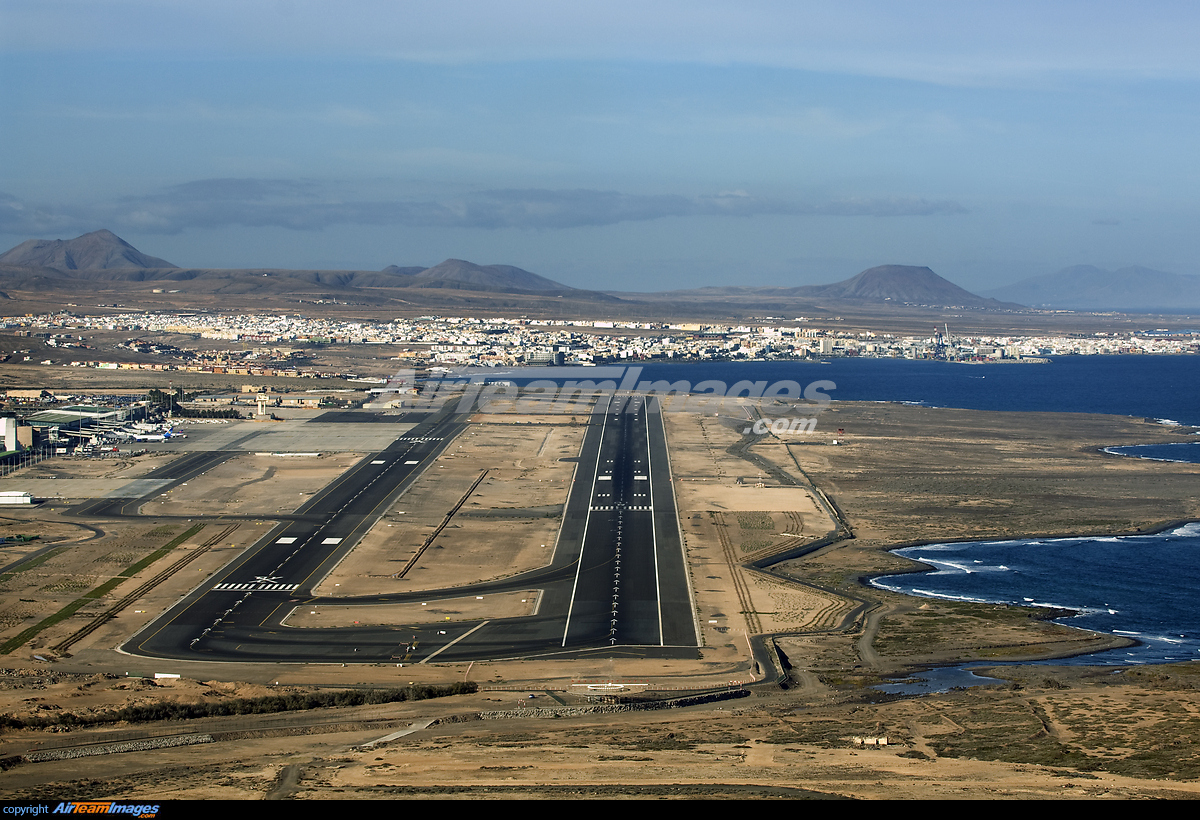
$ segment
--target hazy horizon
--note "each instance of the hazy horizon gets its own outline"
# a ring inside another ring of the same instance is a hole
[[[724,284],[793,286],[837,282],[881,263],[926,266],[967,290],[984,291],[1076,264],[1199,274],[1194,140],[1200,64],[1193,45],[1200,9],[1184,3],[1022,2],[973,7],[952,3],[613,3],[581,10],[544,2],[428,4],[356,1],[332,7],[309,0],[249,7],[228,3],[0,0],[4,171],[0,179],[0,246],[110,229],[143,252],[185,267],[379,270],[390,264],[432,266],[447,258],[513,265],[575,287],[642,292]]]

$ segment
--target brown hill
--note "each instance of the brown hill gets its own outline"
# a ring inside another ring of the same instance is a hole
[[[578,290],[511,265],[482,265],[451,258],[431,268],[390,266],[381,271],[228,270],[184,269],[143,253],[108,230],[100,230],[69,240],[29,240],[0,255],[0,279],[27,287],[34,284],[55,288],[70,288],[69,280],[172,283],[188,283],[191,289],[212,293],[273,293],[353,290],[361,288],[414,288],[516,294],[569,295],[575,298],[611,301],[615,298],[584,290]]]
[[[737,305],[746,309],[811,312],[821,306],[837,311],[839,305],[860,305],[866,308],[873,304],[883,309],[907,306],[928,308],[961,307],[986,310],[1021,310],[1023,306],[978,296],[946,280],[927,267],[884,265],[871,268],[841,282],[818,286],[778,287],[716,286],[648,294],[613,292],[622,298],[696,305]]]
[[[281,296],[292,294],[309,298],[349,298],[383,290],[461,291],[470,294],[524,295],[585,301],[620,302],[616,297],[588,290],[576,289],[516,267],[505,265],[482,265],[451,258],[431,268],[390,266],[381,271],[330,271],[263,269],[184,269],[142,253],[109,231],[101,230],[70,240],[29,240],[0,255],[0,284],[23,292],[62,293],[91,293],[113,283],[142,284],[137,290],[214,295]]]
[[[969,292],[940,276],[927,267],[899,265],[882,265],[865,270],[849,279],[831,285],[800,287],[791,290],[798,296],[828,299],[866,301],[889,301],[902,304],[941,306],[987,307],[997,308],[1008,307],[994,299],[986,299]]]
[[[494,292],[567,292],[575,289],[516,267],[504,265],[491,265],[483,266],[457,259],[449,259],[439,264],[412,275],[412,286],[437,288],[460,289]]]
[[[51,268],[64,271],[87,270],[176,268],[176,266],[164,260],[144,254],[108,230],[99,230],[70,240],[29,240],[16,246],[0,256],[0,265]]]

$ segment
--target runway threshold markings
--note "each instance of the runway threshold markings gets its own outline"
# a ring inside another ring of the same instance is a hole
[[[212,591],[292,591],[298,588],[299,584],[266,584],[259,582],[248,582],[246,583],[223,583],[212,587]]]

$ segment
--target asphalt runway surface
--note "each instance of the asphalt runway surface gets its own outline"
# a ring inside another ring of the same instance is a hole
[[[677,519],[661,415],[655,400],[622,397],[602,399],[591,418],[564,511],[560,534],[551,564],[507,579],[439,590],[345,598],[313,597],[310,591],[466,425],[464,418],[445,412],[429,418],[382,451],[363,459],[232,562],[124,645],[123,651],[152,657],[237,662],[421,663],[560,656],[696,657],[698,640]],[[294,628],[281,623],[296,608],[322,605],[363,607],[525,591],[535,588],[543,590],[536,615],[502,619],[327,628]],[[202,473],[207,453],[181,458],[171,476]],[[139,502],[126,502],[120,509],[126,514]]]

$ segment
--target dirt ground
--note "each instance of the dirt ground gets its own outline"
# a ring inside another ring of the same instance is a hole
[[[393,799],[399,797],[482,798],[759,798],[970,799],[1189,798],[1200,794],[1198,760],[1188,741],[1200,726],[1194,696],[1197,670],[1189,666],[1097,672],[1078,668],[1005,669],[1003,685],[876,703],[829,685],[777,690],[691,709],[548,718],[533,716],[533,710],[579,700],[568,691],[494,688],[472,695],[388,706],[313,710],[300,725],[283,715],[194,720],[188,729],[211,739],[199,745],[20,765],[5,772],[2,793],[9,800],[98,799]],[[7,673],[6,688],[18,687],[27,709],[48,713],[70,708],[82,713],[105,695],[131,702],[249,697],[280,691],[276,687],[87,676],[50,682],[31,674]],[[42,751],[85,738],[44,734],[36,744]],[[7,732],[3,744],[7,754],[30,742],[30,733]],[[98,743],[125,740],[126,730],[87,736]],[[501,709],[511,716],[481,721]]]
[[[682,530],[704,643],[698,661],[587,660],[565,666],[533,661],[442,667],[226,667],[179,664],[183,679],[155,684],[107,674],[156,671],[113,655],[110,648],[150,615],[123,615],[52,665],[34,658],[69,630],[61,624],[6,656],[11,669],[0,681],[0,712],[19,717],[103,709],[155,699],[220,700],[297,687],[476,681],[480,693],[432,701],[267,717],[220,718],[187,725],[109,726],[107,733],[210,732],[215,741],[200,746],[18,766],[6,773],[0,793],[13,800],[51,795],[180,798],[566,797],[1188,797],[1200,793],[1200,760],[1190,741],[1200,729],[1196,664],[1115,671],[1083,667],[1007,666],[994,672],[1005,684],[898,700],[869,689],[884,676],[931,664],[1052,657],[1096,649],[1108,639],[1042,621],[1023,609],[915,599],[863,586],[860,578],[911,566],[884,548],[917,541],[1026,535],[1130,532],[1200,515],[1200,466],[1119,458],[1098,451],[1102,446],[1182,440],[1187,432],[1137,420],[1104,416],[984,413],[894,405],[837,403],[821,419],[820,430],[845,429],[836,446],[827,433],[766,438],[745,449],[739,428],[711,417],[668,413],[666,424]],[[425,589],[538,564],[552,547],[559,519],[529,513],[562,505],[582,432],[569,418],[483,416],[388,513],[324,586],[341,595],[396,588],[393,576],[485,469],[484,480],[414,566]],[[35,569],[0,579],[0,605],[14,612],[0,639],[12,635],[46,606],[56,584],[114,551],[130,563],[181,532],[150,523],[99,536],[47,511],[39,520],[72,545],[73,563],[55,555]],[[488,711],[587,706],[581,684],[624,681],[634,699],[762,676],[749,662],[748,635],[770,633],[788,667],[784,686],[756,686],[751,697],[668,711],[458,720]],[[266,508],[263,523],[245,522],[135,606],[148,614],[164,607],[269,527]],[[490,601],[448,600],[371,617],[441,619],[516,612],[532,604],[529,595]],[[97,735],[97,731],[3,730],[0,756]],[[846,537],[761,572],[742,564],[809,545],[833,530],[839,514]],[[362,608],[296,612],[296,623],[319,625],[365,617]],[[278,472],[251,485],[267,509],[286,482]],[[365,751],[359,745],[430,720],[443,721]],[[198,550],[221,531],[210,524],[175,550]],[[883,749],[857,746],[854,738],[888,738]],[[86,574],[88,588],[112,569]]]
[[[229,514],[269,515],[274,512],[292,512],[306,501],[320,488],[330,483],[362,458],[363,454],[335,452],[316,456],[290,455],[285,458],[267,454],[249,453],[231,458],[212,468],[201,477],[182,484],[167,492],[143,509],[143,514],[179,516],[215,516]]]
[[[553,552],[570,483],[585,428],[573,418],[487,415],[480,416],[379,520],[353,551],[315,590],[316,594],[349,596],[439,588],[508,576],[548,564]],[[428,541],[447,514],[482,477],[468,499],[437,536]]]
[[[727,450],[742,441],[741,424],[731,424],[728,417],[666,411],[663,416],[668,440],[677,504],[704,645],[709,648],[706,657],[730,662],[746,652],[748,634],[830,627],[853,606],[845,599],[818,589],[780,581],[743,566],[744,562],[800,546],[826,534],[834,526],[815,502],[803,476],[794,468],[789,474],[792,484],[785,485]]]

